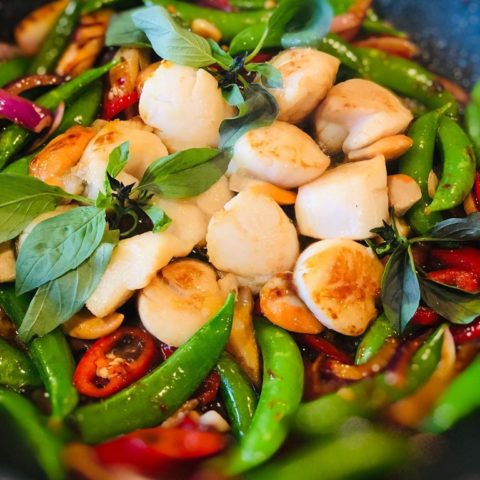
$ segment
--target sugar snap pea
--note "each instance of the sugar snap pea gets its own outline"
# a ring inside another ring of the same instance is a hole
[[[17,79],[23,76],[26,72],[28,67],[31,62],[31,59],[24,57],[19,57],[0,62],[0,88]]]
[[[415,232],[421,235],[426,233],[442,220],[442,216],[438,213],[426,214],[425,209],[431,201],[428,186],[428,179],[433,167],[434,153],[438,122],[440,115],[440,111],[432,111],[421,116],[413,123],[408,132],[408,136],[413,140],[413,147],[399,160],[399,172],[407,175],[414,179],[420,187],[422,195],[422,199],[418,202],[407,212],[406,217],[409,223]]]
[[[283,443],[288,433],[292,417],[300,402],[303,392],[303,379],[304,375],[303,362],[298,347],[288,333],[263,319],[256,319],[256,329],[258,341],[263,357],[263,380],[258,405],[247,433],[241,439],[238,446],[233,449],[229,457],[226,469],[229,474],[237,475],[254,467],[269,459]]]
[[[351,478],[377,478],[376,475],[380,473],[384,474],[388,470],[400,465],[409,458],[409,450],[407,442],[402,438],[385,432],[369,430],[352,433],[305,446],[292,453],[286,455],[246,474],[245,480],[291,480],[295,479],[308,480],[343,480]]]
[[[41,47],[39,52],[29,66],[28,73],[33,74],[45,74],[53,71],[60,57],[70,41],[70,38],[78,22],[80,15],[80,11],[82,4],[82,0],[70,0],[63,11],[58,18],[54,26],[47,36]]]
[[[227,301],[217,314],[162,364],[149,374],[125,389],[105,400],[79,408],[72,414],[72,421],[76,426],[84,441],[88,443],[97,443],[117,435],[138,429],[158,425],[183,404],[195,391],[215,365],[222,352],[229,337],[233,318],[234,297],[230,294]]]
[[[61,454],[62,444],[58,437],[45,427],[45,420],[41,416],[33,405],[25,398],[19,394],[4,388],[0,387],[0,413],[6,415],[13,423],[14,428],[18,431],[19,435],[25,444],[30,447],[39,465],[44,471],[47,477],[51,480],[60,480],[65,478],[65,473],[61,458]]]
[[[473,88],[471,95],[471,100],[465,110],[465,124],[466,130],[470,137],[474,146],[477,159],[477,168],[480,168],[480,81],[478,81]]]
[[[49,395],[52,411],[52,416],[56,419],[62,419],[74,409],[78,401],[78,394],[72,383],[74,361],[70,350],[63,334],[58,329],[49,334],[35,339],[28,345],[28,349]],[[14,284],[1,284],[0,289],[0,306],[11,320],[17,327],[21,324],[29,305],[30,299],[28,295],[16,296]]]
[[[56,109],[61,102],[68,102],[72,100],[81,93],[83,89],[102,76],[115,66],[118,62],[114,61],[100,67],[93,69],[87,71],[75,78],[59,86],[37,99],[36,103],[52,111]],[[0,133],[0,171],[17,154],[34,138],[35,134],[28,130],[12,123]]]
[[[23,352],[11,345],[5,340],[0,337],[0,385],[2,385],[17,390],[25,387],[38,386],[43,385],[38,373],[30,358]]]
[[[382,21],[374,10],[370,8],[367,12],[366,16],[362,24],[362,30],[367,33],[387,35],[403,38],[407,36],[405,32],[401,32],[388,23]]]
[[[230,355],[224,352],[221,357],[217,365],[217,370],[221,376],[220,394],[226,409],[231,425],[233,435],[238,439],[244,436],[251,422],[257,403],[257,398],[252,386],[239,366]]]
[[[440,181],[432,201],[427,208],[427,212],[436,212],[450,209],[460,205],[471,190],[475,181],[476,165],[476,160],[472,143],[460,125],[452,119],[447,117],[442,117],[439,122],[438,133],[439,142],[443,153],[443,169]]]
[[[358,365],[366,363],[375,356],[384,344],[386,339],[394,335],[395,333],[393,328],[384,313],[377,318],[369,328],[358,346],[355,358],[355,364]]]
[[[445,327],[440,325],[418,350],[413,357],[408,370],[406,383],[401,387],[396,387],[389,382],[388,374],[384,373],[358,382],[346,387],[335,393],[326,395],[312,401],[300,405],[294,419],[293,428],[296,433],[307,436],[323,435],[333,433],[350,417],[356,416],[373,417],[376,411],[416,391],[434,372],[440,360],[444,336]]]

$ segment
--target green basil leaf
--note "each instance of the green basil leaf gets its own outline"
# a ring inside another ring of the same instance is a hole
[[[278,115],[278,105],[275,99],[266,89],[259,85],[254,84],[249,86],[243,91],[244,103],[239,105],[239,115],[235,117],[224,120],[221,124],[220,129],[220,145],[222,149],[232,148],[238,139],[250,130],[270,125],[274,122]]]
[[[472,294],[422,278],[420,278],[420,285],[422,296],[422,300],[433,310],[451,322],[458,324],[469,324],[480,315],[480,294]]]
[[[259,73],[260,77],[261,83],[267,87],[272,88],[283,88],[283,80],[280,71],[275,67],[271,64],[267,63],[250,63],[245,66],[247,71]]]
[[[16,266],[17,270],[16,287],[17,294],[21,294],[29,291],[59,277],[69,271],[77,267],[89,257],[101,242],[106,227],[105,211],[96,207],[79,207],[62,214],[39,223],[26,238],[20,250]]]
[[[211,39],[207,39],[208,42],[211,48],[211,52],[213,57],[214,57],[218,64],[222,66],[226,71],[234,64],[234,60],[232,56],[227,52],[220,47],[217,42],[216,42]]]
[[[118,241],[118,231],[106,231],[101,244],[97,247],[92,256],[77,268],[54,280],[44,285],[38,289],[29,306],[18,332],[19,338],[26,343],[35,335],[42,336],[52,331],[58,326],[70,319],[76,313],[81,310],[98,285],[111,258],[113,250]]]
[[[161,195],[167,198],[177,199],[190,197],[198,195],[209,189],[225,173],[230,157],[229,153],[210,148],[192,148],[164,157],[152,163],[147,169],[136,190],[147,191]]]
[[[109,160],[107,166],[107,172],[111,177],[116,178],[120,172],[124,169],[127,164],[129,160],[130,152],[130,143],[131,142],[127,141],[113,149],[109,155]]]
[[[420,288],[413,259],[410,248],[398,247],[391,256],[385,268],[382,280],[382,302],[385,314],[392,325],[398,331],[403,331],[406,327],[418,308],[420,301]]]
[[[236,84],[231,84],[226,87],[222,88],[222,93],[223,97],[230,105],[238,107],[240,105],[245,101],[240,90],[239,86]]]
[[[433,229],[429,231],[426,238],[421,240],[439,241],[438,240],[476,241],[480,240],[480,212],[476,212],[464,218],[451,218],[438,223]]]
[[[142,209],[148,216],[152,222],[153,226],[152,232],[156,233],[164,231],[172,224],[172,220],[165,212],[165,211],[156,205],[148,205]]]
[[[154,50],[159,56],[178,64],[194,67],[205,67],[217,62],[213,56],[210,45],[208,41],[202,37],[182,27],[176,22],[165,8],[158,6],[140,9],[132,13],[132,17],[134,24],[145,33],[151,43]]]
[[[55,209],[60,200],[73,197],[57,187],[50,186],[33,177],[13,174],[0,173],[0,244],[14,238],[19,235],[26,226],[35,218],[41,214]]]
[[[144,32],[135,25],[132,16],[134,12],[141,9],[136,9],[123,12],[113,16],[110,22],[106,35],[106,46],[123,46],[139,48],[151,48],[150,42]]]
[[[295,25],[292,30],[284,34],[281,41],[283,48],[289,48],[306,47],[319,48],[322,43],[322,39],[329,33],[334,14],[333,10],[328,0],[309,0],[294,21]]]

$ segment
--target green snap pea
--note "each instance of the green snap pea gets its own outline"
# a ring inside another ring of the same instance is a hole
[[[373,9],[368,9],[366,16],[362,24],[362,30],[367,33],[376,34],[395,36],[401,38],[406,38],[407,34],[404,32],[398,30],[388,23],[381,20],[377,14]]]
[[[320,442],[319,441],[299,449],[292,454],[288,454],[246,474],[245,480],[291,480],[295,479],[310,480],[343,480],[351,478],[375,478],[379,474],[384,474],[389,470],[400,465],[409,459],[409,450],[407,442],[402,438],[385,432],[370,430],[357,432]]]
[[[61,102],[68,102],[72,100],[86,87],[109,71],[114,66],[119,62],[114,61],[100,67],[86,71],[77,77],[59,86],[37,99],[36,103],[52,111],[56,109]],[[17,154],[34,138],[35,134],[32,132],[15,124],[11,124],[4,130],[0,134],[0,171]]]
[[[179,18],[189,25],[196,19],[200,18],[208,21],[216,26],[222,32],[222,41],[229,41],[244,29],[253,25],[262,24],[266,23],[271,14],[272,10],[262,10],[246,12],[227,12],[203,7],[176,0],[145,0],[146,5],[158,5],[171,8]]]
[[[8,387],[17,390],[25,387],[38,386],[43,385],[40,377],[30,358],[24,353],[11,345],[5,340],[0,338],[0,385]]]
[[[422,235],[431,230],[436,224],[442,220],[442,216],[438,213],[425,214],[425,210],[431,201],[431,198],[428,191],[428,178],[433,168],[433,164],[436,135],[440,113],[437,111],[432,111],[421,116],[413,123],[408,132],[408,136],[413,140],[413,147],[399,160],[399,172],[407,175],[411,177],[417,182],[421,189],[422,197],[406,214],[407,220],[416,233]]]
[[[0,62],[0,88],[21,77],[26,73],[28,67],[31,62],[31,59],[24,57],[18,57],[16,58]]]
[[[57,63],[68,44],[71,36],[78,22],[80,15],[80,11],[82,4],[82,0],[70,0],[62,13],[58,18],[54,26],[47,36],[35,58],[28,68],[28,73],[33,74],[45,74],[53,71]]]
[[[226,468],[229,475],[237,475],[263,463],[273,455],[283,443],[288,433],[292,417],[300,403],[303,392],[303,383],[304,375],[303,362],[298,347],[288,333],[263,319],[256,319],[256,326],[257,337],[263,358],[263,382],[258,405],[248,430],[230,454]]]
[[[252,386],[239,366],[228,353],[224,353],[221,357],[217,365],[217,370],[221,376],[220,394],[226,409],[231,425],[233,435],[238,439],[244,436],[251,422],[257,403],[257,398]]]
[[[264,8],[265,4],[265,0],[230,0],[229,3],[232,7],[241,10],[259,10]]]
[[[435,433],[441,433],[451,428],[456,422],[472,413],[480,407],[480,357],[476,357],[472,363],[461,373],[455,378],[444,393],[440,397],[437,401],[430,415],[423,423],[423,430]]]
[[[118,393],[103,401],[82,407],[73,413],[72,420],[86,443],[98,443],[114,436],[141,428],[150,427],[158,425],[175,411],[192,395],[215,365],[221,354],[229,337],[233,318],[234,296],[230,295],[221,310],[170,357],[162,364],[148,375]]]
[[[355,364],[360,365],[366,363],[377,354],[388,338],[394,336],[395,332],[391,324],[388,320],[385,314],[381,314],[369,328],[358,347],[355,358]]]
[[[0,412],[7,416],[13,423],[14,428],[18,432],[24,443],[30,447],[39,465],[44,471],[47,477],[51,480],[60,480],[65,478],[65,474],[61,459],[61,453],[62,445],[59,439],[49,430],[44,425],[45,423],[43,418],[32,404],[25,398],[19,394],[4,388],[0,387]]]
[[[62,419],[74,409],[78,402],[78,394],[72,383],[73,374],[75,363],[66,340],[61,331],[57,329],[48,335],[34,339],[28,346],[28,351],[49,395],[52,411],[52,417],[56,419]],[[0,306],[15,325],[20,326],[29,305],[30,299],[28,295],[16,296],[14,284],[1,284],[0,289]]]
[[[293,427],[296,433],[307,436],[324,435],[333,433],[348,419],[355,416],[372,417],[378,410],[415,392],[421,385],[427,381],[435,370],[440,360],[444,336],[445,326],[440,326],[417,351],[413,357],[408,370],[406,384],[402,387],[396,387],[390,382],[386,373],[357,382],[334,393],[323,396],[315,400],[300,405],[294,420]]]
[[[472,188],[475,180],[476,166],[476,160],[472,143],[460,125],[452,119],[447,117],[442,117],[439,122],[438,135],[439,143],[443,153],[443,169],[440,181],[435,194],[431,203],[427,208],[427,212],[435,212],[447,210],[455,207],[461,204]]]
[[[467,106],[465,110],[465,124],[466,130],[470,137],[474,146],[477,159],[477,168],[480,168],[480,80],[474,87],[471,94],[471,102]]]
[[[101,9],[113,9],[118,10],[127,8],[134,7],[141,4],[143,2],[140,0],[85,0],[83,4],[81,12],[84,14],[92,13]]]

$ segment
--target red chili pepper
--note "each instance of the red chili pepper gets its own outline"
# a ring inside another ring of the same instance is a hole
[[[215,432],[185,429],[156,427],[151,429],[139,430],[94,447],[101,463],[105,465],[121,465],[130,467],[146,475],[155,475],[187,460],[198,459],[213,455],[223,450],[227,445],[228,441],[225,435]]]
[[[474,200],[476,206],[480,211],[480,171],[477,171],[473,190],[473,194]]]
[[[472,272],[480,276],[480,249],[469,247],[464,247],[457,249],[432,249],[430,256],[432,264],[439,268],[457,268]]]
[[[119,114],[128,108],[138,103],[139,99],[139,95],[135,90],[134,92],[128,93],[120,97],[116,97],[109,99],[107,95],[104,100],[102,119],[106,120],[111,120]]]
[[[205,406],[209,404],[214,401],[217,395],[220,385],[220,375],[214,369],[208,376],[200,387],[197,392],[194,396],[198,399],[200,406]]]
[[[435,282],[455,287],[467,292],[472,293],[480,291],[480,278],[476,273],[456,268],[450,268],[446,269],[434,271],[427,274],[427,278]]]
[[[199,0],[195,2],[201,6],[209,8],[221,10],[226,11],[232,11],[232,7],[230,4],[229,0]]]
[[[299,341],[313,350],[318,353],[322,353],[334,359],[346,364],[350,364],[353,362],[348,355],[329,342],[323,338],[313,335],[306,334],[302,334],[297,337],[301,340]]]
[[[454,339],[456,344],[461,344],[469,342],[480,339],[480,317],[479,317],[468,325],[451,325],[450,330]]]
[[[122,327],[110,335],[100,338],[86,352],[78,364],[73,377],[73,383],[79,392],[89,397],[102,398],[109,396],[130,385],[146,373],[154,361],[156,354],[156,345],[151,335],[138,327]]]
[[[429,308],[420,306],[410,321],[414,324],[424,326],[434,326],[440,323],[442,317],[437,313]]]
[[[264,52],[260,52],[252,59],[252,63],[263,63],[268,61],[273,58],[274,55],[272,53]]]

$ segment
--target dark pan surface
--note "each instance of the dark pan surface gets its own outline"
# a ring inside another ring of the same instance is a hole
[[[379,12],[398,27],[411,33],[413,38],[422,49],[422,57],[425,64],[441,75],[460,82],[467,87],[480,77],[480,0],[376,0],[376,5]],[[480,413],[465,420],[440,440],[427,436],[418,437],[418,449],[428,461],[412,470],[408,468],[394,479],[401,480],[480,480]],[[28,453],[22,450],[21,445],[6,449],[14,443],[13,435],[5,424],[0,424],[0,453],[8,450],[14,454],[7,460],[11,467],[6,467],[4,455],[0,455],[0,480],[37,480],[42,477],[28,463]],[[11,28],[19,18],[31,9],[45,2],[41,0],[0,0],[0,40],[11,39]]]

